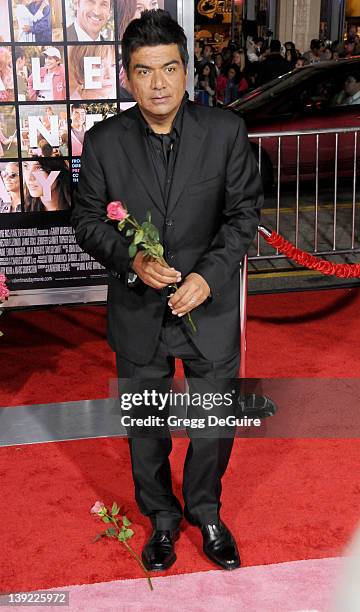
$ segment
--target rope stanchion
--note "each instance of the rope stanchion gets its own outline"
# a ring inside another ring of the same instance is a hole
[[[326,260],[318,258],[296,247],[279,234],[263,226],[258,226],[258,231],[266,241],[269,244],[296,263],[302,266],[319,272],[326,275],[333,275],[340,278],[360,278],[360,264],[346,264],[332,263]]]

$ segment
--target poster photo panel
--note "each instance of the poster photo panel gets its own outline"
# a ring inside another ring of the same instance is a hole
[[[12,58],[12,50],[10,45],[1,45],[0,48],[0,102],[9,102],[15,100],[14,87],[13,65]]]
[[[114,13],[113,0],[65,0],[66,14],[66,38],[68,42],[99,42],[114,41],[115,37],[114,28]]]
[[[18,43],[33,43],[38,45],[49,44],[63,40],[63,25],[62,0],[12,0],[13,25],[14,35],[14,41]]]
[[[70,100],[117,100],[116,77],[115,46],[106,44],[67,45],[68,55],[69,77],[69,96]]]
[[[19,161],[0,161],[0,213],[21,213],[21,191],[20,184]]]
[[[0,0],[0,43],[11,42],[10,23],[8,8],[8,0]]]
[[[21,154],[22,158],[43,157],[68,157],[68,132],[67,109],[66,104],[38,104],[34,105],[19,105],[20,137]]]
[[[117,114],[117,104],[109,102],[97,102],[91,103],[75,102],[70,105],[70,122],[71,144],[71,153],[73,157],[81,157],[85,132],[89,129],[96,123],[104,120]]]
[[[132,20],[140,17],[142,11],[161,8],[162,10],[164,7],[164,0],[116,0],[117,6],[117,30],[118,38],[121,42],[125,29]]]
[[[71,207],[69,162],[61,158],[38,158],[36,159],[30,159],[22,162],[22,173],[24,200],[24,213],[39,212],[54,212],[67,210]]]
[[[15,105],[0,105],[0,162],[4,159],[18,159],[18,154],[17,128],[16,119],[16,109]]]
[[[66,100],[66,75],[64,61],[64,47],[60,45],[54,46],[24,46],[15,46],[16,75],[17,81],[17,98],[19,102],[27,101],[32,102],[40,102],[49,101]]]

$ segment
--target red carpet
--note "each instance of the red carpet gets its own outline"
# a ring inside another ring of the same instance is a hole
[[[78,307],[55,307],[39,310],[7,312],[1,317],[1,328],[5,334],[1,339],[0,369],[2,376],[0,402],[1,406],[101,398],[109,395],[109,379],[115,376],[114,355],[108,347],[105,339],[106,307],[82,306]],[[247,377],[356,377],[360,375],[360,327],[358,323],[360,306],[360,293],[358,289],[251,296],[249,300],[248,315],[248,344]]]
[[[137,566],[119,544],[109,540],[91,543],[93,536],[105,526],[87,512],[98,498],[108,504],[114,500],[127,506],[134,521],[135,536],[132,541],[135,550],[140,551],[149,528],[147,521],[136,509],[133,497],[127,442],[121,439],[100,439],[4,448],[0,451],[0,474],[2,486],[3,516],[0,528],[0,588],[5,591],[30,590],[143,576]],[[359,519],[360,495],[360,442],[356,440],[280,440],[237,440],[224,481],[222,518],[232,529],[238,541],[244,566],[275,563],[300,559],[330,557],[339,555],[352,534]],[[186,524],[177,547],[178,563],[167,573],[182,573],[213,569],[202,553],[200,531]],[[187,439],[175,439],[172,460],[176,495],[180,495],[180,481]]]

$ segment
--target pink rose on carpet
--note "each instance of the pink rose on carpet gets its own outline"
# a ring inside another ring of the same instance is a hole
[[[91,509],[90,512],[94,514],[98,514],[101,510],[101,509],[105,507],[105,504],[101,501],[96,501],[94,505]]]
[[[107,215],[109,219],[116,221],[122,221],[129,216],[126,208],[121,201],[114,201],[110,203],[109,203],[107,207]]]

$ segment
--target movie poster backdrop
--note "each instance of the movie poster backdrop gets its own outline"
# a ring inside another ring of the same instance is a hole
[[[176,19],[177,13],[177,0],[0,0],[0,272],[8,277],[10,290],[52,288],[104,284],[108,281],[106,270],[78,247],[70,223],[73,189],[78,179],[84,135],[96,122],[103,121],[127,108],[134,103],[128,87],[121,59],[121,38],[127,25],[145,9],[166,8]]]

